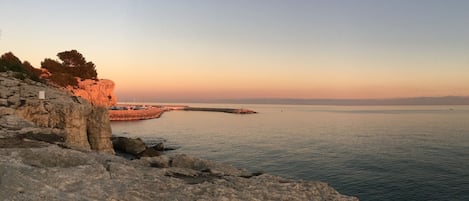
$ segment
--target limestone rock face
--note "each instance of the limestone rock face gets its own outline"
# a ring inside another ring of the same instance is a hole
[[[87,100],[92,104],[98,106],[103,106],[108,107],[116,104],[116,97],[114,93],[115,82],[106,79],[96,80],[87,79],[82,81],[78,81],[78,88],[68,88],[74,95],[79,96]]]
[[[12,78],[9,73],[0,73],[0,111],[7,111],[9,115],[14,115],[23,118],[38,127],[56,129],[63,131],[66,145],[72,148],[87,150],[91,149],[110,153],[114,153],[110,139],[111,131],[107,109],[93,106],[89,102],[66,91],[51,87],[44,84],[28,80],[23,81]],[[39,91],[45,91],[46,99],[42,100],[38,98]]]
[[[94,107],[87,119],[87,128],[88,140],[92,150],[98,150],[106,152],[114,153],[114,148],[113,150],[112,142],[110,141],[112,133],[109,119],[109,114],[107,108],[103,107]]]

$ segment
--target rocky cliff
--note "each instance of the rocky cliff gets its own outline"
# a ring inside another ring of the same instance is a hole
[[[78,87],[76,88],[71,87],[67,87],[74,95],[79,96],[89,101],[94,105],[108,107],[116,104],[116,97],[113,92],[115,86],[114,82],[110,80],[104,79],[96,80],[86,79],[78,82]]]
[[[11,73],[0,73],[0,115],[8,115],[15,118],[21,118],[29,122],[36,127],[51,129],[47,132],[53,132],[64,137],[66,146],[73,148],[87,150],[94,150],[111,153],[114,153],[110,139],[111,135],[111,131],[108,112],[106,108],[94,106],[87,101],[68,92],[37,82],[29,80],[24,81],[12,78]],[[41,101],[38,97],[39,91],[45,91],[45,99]],[[26,132],[28,128],[21,128]]]

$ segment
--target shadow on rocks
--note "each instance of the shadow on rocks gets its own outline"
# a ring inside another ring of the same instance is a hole
[[[20,134],[10,137],[4,138],[0,138],[0,148],[36,148],[45,147],[49,144],[54,144],[63,143],[64,141],[64,137],[59,135],[53,134],[30,133],[26,133],[24,134]]]

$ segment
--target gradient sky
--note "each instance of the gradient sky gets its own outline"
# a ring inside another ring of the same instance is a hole
[[[66,50],[76,49],[97,65],[98,77],[111,79],[116,82],[116,93],[120,101],[174,100],[243,98],[387,98],[424,96],[469,95],[469,1],[465,0],[300,0],[235,0],[231,1],[215,0],[183,0],[75,1],[42,1],[0,0],[0,53],[11,51],[23,60],[27,60],[37,67],[44,58],[55,58],[57,53]]]

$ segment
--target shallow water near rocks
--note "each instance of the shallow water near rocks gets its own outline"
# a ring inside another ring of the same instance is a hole
[[[216,104],[186,104],[191,106],[204,107],[213,107],[250,108],[260,113],[251,115],[239,115],[211,112],[175,111],[165,113],[161,118],[150,120],[112,123],[113,134],[128,137],[139,137],[150,142],[165,141],[166,146],[181,147],[168,153],[184,153],[204,158],[227,163],[253,171],[262,171],[288,178],[328,182],[342,194],[358,196],[362,200],[469,200],[469,106],[303,106],[281,105],[238,105]]]

